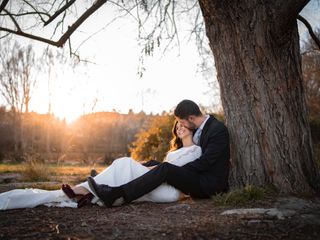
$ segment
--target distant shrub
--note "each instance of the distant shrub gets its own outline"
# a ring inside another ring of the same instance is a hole
[[[25,181],[45,181],[49,180],[50,170],[49,171],[49,166],[45,164],[45,162],[43,160],[39,159],[37,155],[29,155],[26,157],[26,161],[24,164],[22,173]]]
[[[134,159],[142,161],[153,159],[155,160],[162,161],[166,155],[169,149],[169,143],[172,138],[172,133],[171,131],[173,126],[174,120],[174,115],[163,115],[161,116],[156,116],[150,123],[147,129],[142,129],[136,136],[136,140],[132,144],[130,148],[131,155]]]

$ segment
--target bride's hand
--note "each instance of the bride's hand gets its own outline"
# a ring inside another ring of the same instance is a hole
[[[152,169],[156,167],[157,166],[150,166],[147,168]]]

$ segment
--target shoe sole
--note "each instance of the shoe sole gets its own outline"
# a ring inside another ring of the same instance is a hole
[[[107,203],[99,197],[95,189],[90,180],[87,180],[88,184],[90,189],[92,190],[93,194],[94,195],[102,202],[103,202],[106,207],[112,207],[112,204],[108,203]],[[88,179],[90,179],[89,177]]]
[[[89,187],[95,196],[100,200],[101,200],[95,190],[95,189],[90,180],[87,180]]]

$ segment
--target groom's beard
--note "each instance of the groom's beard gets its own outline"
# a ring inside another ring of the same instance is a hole
[[[188,125],[190,126],[184,126],[184,127],[193,132],[195,129],[196,131],[196,125],[193,123],[188,121]]]

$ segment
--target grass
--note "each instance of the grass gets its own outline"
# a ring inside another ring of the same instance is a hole
[[[266,187],[264,188],[260,187],[248,186],[242,189],[233,190],[227,193],[221,194],[219,194],[213,197],[213,201],[216,206],[241,206],[261,200],[265,199],[271,195],[269,194],[274,194],[275,190],[271,187]]]
[[[79,175],[88,176],[92,168],[93,167],[85,166],[60,166],[55,165],[51,166],[53,176],[54,175],[59,176],[63,175],[64,176],[72,176]],[[96,167],[95,169],[99,172],[100,172],[106,167]]]
[[[42,163],[34,161],[29,161],[25,163],[23,167],[23,173],[22,171],[24,181],[33,181],[31,182],[38,181],[49,181],[50,171],[49,166],[44,163]]]
[[[15,164],[0,164],[0,174],[5,173],[18,173],[22,175],[21,181],[28,182],[41,182],[45,181],[56,182],[66,182],[74,184],[82,181],[86,179],[90,174],[92,167],[88,166],[80,166],[60,165],[44,163],[39,162],[31,160],[25,163]],[[100,166],[95,168],[100,173],[106,166]],[[47,188],[44,185],[44,189],[52,187],[48,185]]]
[[[46,182],[44,183],[36,183],[28,184],[24,183],[20,185],[19,184],[19,189],[33,188],[45,190],[56,190],[61,189],[61,183],[50,183]]]
[[[20,164],[5,164],[1,163],[0,166],[0,174],[3,173],[22,173],[24,169],[23,165],[19,163]]]

